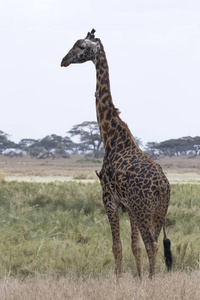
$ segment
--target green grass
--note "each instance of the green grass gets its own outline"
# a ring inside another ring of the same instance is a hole
[[[63,276],[70,273],[80,276],[84,275],[97,277],[101,275],[106,276],[114,267],[114,261],[112,251],[112,243],[110,227],[102,202],[102,191],[98,182],[85,184],[73,182],[65,183],[19,183],[15,182],[7,183],[3,181],[0,184],[0,277],[10,276],[23,278],[28,276],[43,275],[50,275]],[[189,271],[199,268],[200,238],[200,185],[172,185],[171,202],[167,217],[167,235],[171,239],[174,264],[174,270],[185,270]],[[123,271],[131,271],[135,276],[136,272],[134,259],[131,251],[130,226],[127,213],[120,212],[120,221],[123,250]],[[159,239],[159,249],[157,257],[157,273],[165,270],[162,241],[162,233]],[[148,272],[148,260],[143,246],[142,257],[143,272]]]

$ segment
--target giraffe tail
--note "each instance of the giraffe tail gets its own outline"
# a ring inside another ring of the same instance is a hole
[[[165,263],[168,270],[169,271],[171,271],[172,265],[172,253],[170,248],[171,244],[170,239],[167,238],[165,230],[165,224],[163,224],[164,240],[163,238],[164,252]]]

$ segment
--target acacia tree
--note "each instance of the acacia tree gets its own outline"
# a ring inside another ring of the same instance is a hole
[[[67,137],[64,138],[55,134],[51,134],[39,140],[31,139],[22,139],[19,144],[20,148],[27,152],[31,157],[39,158],[54,157],[61,157],[65,158],[70,157],[68,156],[70,155],[65,152],[70,149],[70,145],[74,143]]]
[[[0,131],[0,153],[1,155],[3,151],[7,149],[13,148],[17,148],[18,145],[14,143],[15,142],[9,140],[8,137],[9,135],[5,133],[2,131]]]
[[[102,146],[102,141],[98,125],[99,124],[95,121],[85,121],[85,122],[73,126],[71,130],[68,133],[72,136],[70,137],[78,136],[80,140],[80,141],[84,147],[85,151],[88,150],[92,150],[94,155],[94,156],[98,156],[99,151],[100,153],[101,144]]]
[[[64,137],[62,142],[64,145],[65,151],[73,151],[71,152],[75,153],[77,148],[77,143],[75,143],[70,139],[71,138],[67,136],[65,137]]]
[[[187,154],[189,150],[195,152],[195,157],[198,153],[199,149],[198,145],[200,145],[200,137],[194,137],[186,136],[188,137],[184,137],[176,139],[172,139],[161,142],[156,144],[155,147],[159,152],[165,155],[170,155],[168,156]]]
[[[38,141],[36,141],[36,143],[32,145],[31,146],[32,149],[38,149],[41,153],[42,154],[38,157],[44,158],[52,156],[63,157],[65,158],[68,157],[66,153],[66,146],[69,142],[69,139],[63,137],[55,134],[51,134]]]
[[[20,140],[19,144],[18,144],[20,148],[21,149],[27,153],[28,154],[30,154],[29,151],[30,148],[37,143],[37,140],[29,138],[25,138],[21,140]]]
[[[146,146],[145,147],[146,152],[150,157],[157,158],[155,157],[156,155],[155,156],[156,152],[157,147],[156,149],[157,143],[155,142],[147,142]]]
[[[134,137],[134,138],[136,142],[139,147],[142,146],[142,142],[141,139],[135,136]]]

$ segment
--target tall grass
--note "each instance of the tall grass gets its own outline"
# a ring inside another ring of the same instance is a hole
[[[3,181],[0,184],[0,278],[21,278],[43,276],[56,276],[60,277],[72,274],[79,277],[83,276],[96,278],[100,276],[106,277],[113,272],[114,264],[110,226],[102,203],[101,188],[98,182],[86,184],[73,182],[63,183],[19,183],[15,182],[7,183]],[[173,264],[173,271],[184,270],[188,272],[199,268],[200,236],[200,185],[172,185],[171,201],[167,218],[167,233],[172,242]],[[120,212],[120,221],[123,250],[123,271],[136,275],[135,263],[131,250],[131,237],[129,220],[127,214]],[[159,249],[157,257],[157,272],[165,272],[163,253],[162,234],[159,240]],[[149,268],[146,253],[143,248],[142,257],[143,272],[147,273]]]
[[[162,276],[158,275],[151,281],[148,276],[144,276],[142,281],[140,282],[129,273],[123,274],[117,285],[115,276],[110,274],[109,278],[88,278],[68,276],[56,279],[52,277],[45,278],[37,277],[32,279],[28,278],[24,280],[14,279],[5,280],[4,282],[0,282],[0,296],[1,300],[25,300],[67,300],[134,300],[149,300],[147,299],[156,300],[173,300],[177,299],[188,300],[200,300],[200,294],[199,284],[200,280],[200,272],[195,271],[191,274],[187,274],[184,272],[175,272],[170,274],[166,274]]]

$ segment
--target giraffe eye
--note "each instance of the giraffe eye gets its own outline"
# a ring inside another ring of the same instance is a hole
[[[83,44],[79,46],[79,49],[83,50],[87,47]]]

